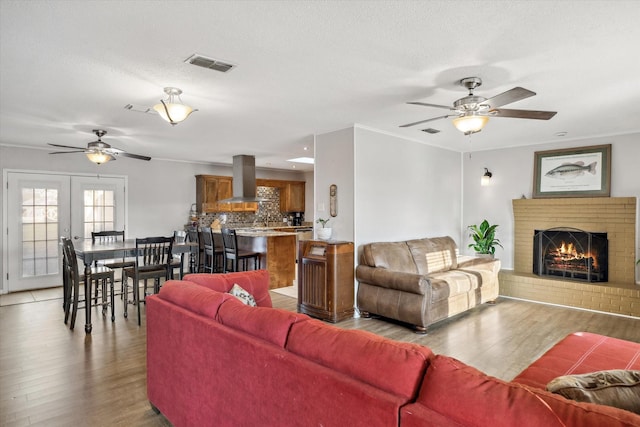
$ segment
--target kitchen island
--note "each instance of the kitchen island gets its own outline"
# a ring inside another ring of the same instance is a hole
[[[292,286],[295,279],[296,261],[296,232],[275,231],[267,228],[237,228],[236,231],[239,249],[257,252],[259,253],[260,267],[269,271],[270,281],[270,289]],[[212,230],[215,236],[221,239],[220,230]],[[254,269],[253,262],[247,262],[247,269]]]

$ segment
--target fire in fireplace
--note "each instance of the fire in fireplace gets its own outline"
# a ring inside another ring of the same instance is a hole
[[[608,246],[607,233],[588,232],[571,228],[554,228],[546,230],[535,230],[534,241],[534,248],[533,273],[542,276],[551,276],[589,282],[608,282]]]

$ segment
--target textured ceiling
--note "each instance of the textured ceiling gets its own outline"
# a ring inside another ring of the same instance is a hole
[[[559,141],[556,132],[568,132],[562,140],[640,132],[640,60],[638,56],[640,1],[278,1],[0,1],[0,144],[47,148],[47,143],[83,146],[96,139],[91,130],[99,127],[108,131],[105,141],[119,148],[151,157],[230,164],[233,154],[255,154],[258,167],[292,168],[284,159],[309,155],[314,135],[340,129],[356,124],[451,150],[468,151]],[[442,115],[446,110],[405,104],[407,100],[449,105],[467,92],[455,82],[466,76],[480,76],[484,82],[475,94],[490,97],[519,85],[538,93],[534,97],[512,104],[508,108],[559,111],[551,121],[493,118],[483,131],[470,137],[460,134],[447,119],[405,129],[398,125]],[[183,89],[182,101],[199,110],[174,128],[155,115],[125,110],[127,104],[148,108],[162,99],[165,85]],[[225,74],[183,63],[194,52],[235,64],[237,68]],[[419,130],[430,126],[442,131],[432,136]]]

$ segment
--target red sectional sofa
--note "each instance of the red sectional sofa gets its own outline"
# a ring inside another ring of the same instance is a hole
[[[427,347],[389,340],[367,332],[341,329],[301,314],[272,308],[268,290],[268,272],[259,270],[244,273],[187,275],[183,281],[167,281],[159,294],[147,297],[147,390],[150,403],[176,426],[457,426],[640,426],[640,416],[623,410],[599,405],[573,402],[525,383],[501,381],[447,356],[433,354]],[[227,292],[235,283],[253,294],[258,306],[249,308]],[[615,369],[608,361],[601,360],[593,369]],[[519,377],[533,381],[537,374],[532,369],[531,374]],[[554,365],[535,362],[531,367]],[[627,343],[639,350],[640,344]]]

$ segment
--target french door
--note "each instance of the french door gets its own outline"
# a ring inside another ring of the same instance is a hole
[[[39,173],[7,172],[6,227],[5,258],[3,262],[5,266],[4,284],[3,289],[12,292],[58,286],[62,284],[61,270],[62,258],[59,242],[61,236],[71,237],[76,244],[85,239],[90,239],[92,231],[125,229],[125,195],[126,177],[103,177]]]

